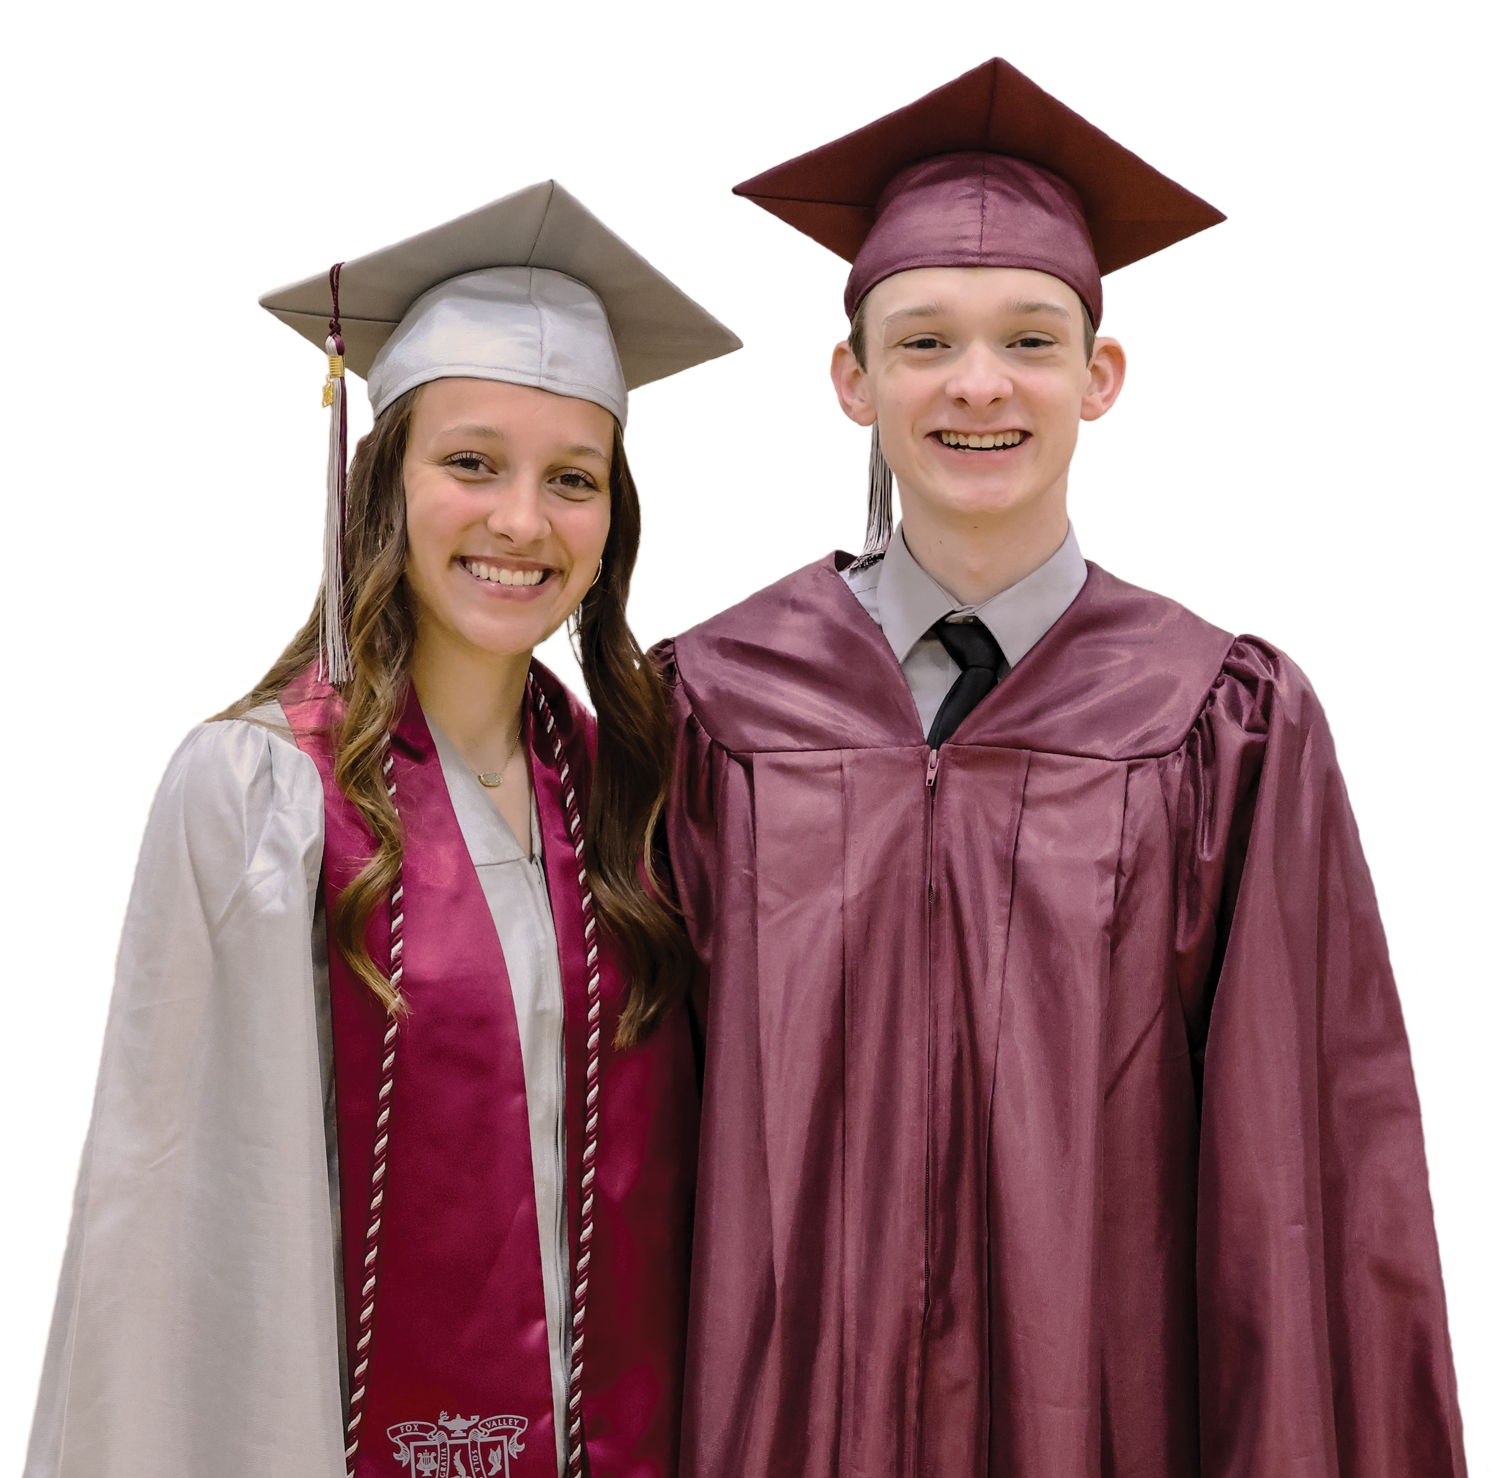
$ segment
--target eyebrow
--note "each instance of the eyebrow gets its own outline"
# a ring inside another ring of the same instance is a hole
[[[1012,301],[1004,305],[1006,311],[1023,315],[1044,315],[1059,318],[1071,323],[1071,315],[1065,307],[1059,304],[1040,300],[1030,301]],[[929,303],[893,311],[882,320],[882,330],[896,322],[909,319],[921,319],[936,316],[945,311],[945,305],[937,303]]]
[[[942,305],[934,303],[929,303],[923,305],[896,310],[883,319],[881,325],[882,329],[899,320],[931,317],[938,314],[942,311]]]
[[[509,439],[499,427],[477,423],[463,423],[444,428],[443,435],[475,437],[503,441]],[[610,461],[610,454],[591,444],[577,443],[562,449],[562,456],[570,458],[591,457],[604,462]]]
[[[1059,304],[1043,301],[1017,301],[1007,305],[1011,311],[1020,314],[1041,314],[1060,318],[1071,322],[1071,315],[1067,309]]]
[[[458,435],[505,440],[504,433],[494,426],[475,423],[464,423],[443,428],[443,435]]]

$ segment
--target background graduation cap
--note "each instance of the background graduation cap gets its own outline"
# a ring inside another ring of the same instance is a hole
[[[1281,589],[1281,581],[1252,581],[1248,579],[1236,585],[1229,585],[1209,596],[1209,600],[1233,600],[1243,606],[1250,606],[1250,631],[1257,636],[1269,636],[1277,627],[1277,591]]]
[[[1097,328],[1103,310],[1101,276],[1224,220],[1223,214],[1145,163],[1001,59],[993,58],[904,108],[735,186],[735,190],[852,263],[843,305],[851,320],[868,291],[895,272],[934,266],[1020,267],[1046,272],[1074,288]],[[892,478],[880,448],[878,424],[872,431],[865,558],[883,553],[892,533]]]
[[[625,424],[628,391],[740,348],[739,339],[662,275],[554,180],[533,185],[414,237],[262,296],[261,305],[329,355],[324,400],[331,408],[320,649],[323,676],[336,685],[351,677],[343,608],[343,541],[347,459],[346,368],[366,378],[375,416],[417,385],[443,377],[483,378],[534,387],[594,401]]]

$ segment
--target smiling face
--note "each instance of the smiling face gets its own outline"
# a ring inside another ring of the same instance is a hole
[[[881,447],[900,488],[903,515],[909,524],[923,519],[973,527],[996,520],[1043,519],[1065,531],[1067,475],[1081,420],[1097,419],[1111,406],[1123,382],[1124,354],[1113,340],[1098,339],[1091,362],[1086,358],[1084,309],[1076,293],[1054,277],[1026,269],[941,267],[900,272],[876,285],[864,299],[865,362],[861,368],[847,342],[835,350],[832,376],[846,414],[863,426],[879,421]]]
[[[594,403],[528,387],[475,379],[440,379],[423,386],[413,409],[403,467],[408,539],[406,577],[416,602],[419,631],[501,657],[527,653],[566,621],[595,579],[610,527],[609,479],[615,424],[609,412]]]

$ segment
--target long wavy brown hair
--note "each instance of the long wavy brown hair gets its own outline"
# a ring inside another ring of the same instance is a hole
[[[1322,702],[1330,724],[1338,726],[1338,581],[1302,581],[1288,579],[1277,592],[1277,642],[1296,659]]]
[[[689,947],[681,922],[659,888],[653,858],[671,771],[673,738],[663,686],[628,625],[625,610],[640,537],[639,499],[616,424],[609,480],[611,520],[599,578],[573,616],[576,650],[598,721],[598,744],[585,825],[585,861],[600,923],[616,949],[630,986],[615,1042],[624,1048],[642,1041],[682,997],[689,975]],[[413,599],[405,575],[407,552],[406,503],[402,471],[417,388],[389,405],[357,447],[349,472],[344,546],[346,607],[354,678],[342,688],[345,716],[333,739],[336,781],[367,823],[378,844],[368,863],[338,899],[331,916],[331,939],[352,968],[392,1013],[405,1006],[369,953],[365,938],[369,917],[399,875],[403,845],[402,827],[381,775],[386,739],[406,700],[416,627]],[[258,685],[218,718],[238,718],[278,698],[293,679],[318,658],[319,607],[316,603],[308,621]]]

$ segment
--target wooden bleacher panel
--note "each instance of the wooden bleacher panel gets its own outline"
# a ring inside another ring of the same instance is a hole
[[[84,1134],[83,1124],[22,1124],[21,1129],[20,1187],[21,1252],[20,1297],[49,1300],[20,1305],[20,1455],[24,1458],[48,1325],[68,1223]],[[83,753],[86,782],[84,865],[91,867],[133,867],[157,783],[171,755],[170,749],[90,749]],[[85,1087],[91,1093],[120,933],[127,893],[85,893],[84,897]],[[190,727],[224,713],[221,704],[179,704],[172,708],[172,744],[176,745]]]

